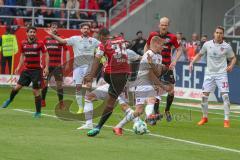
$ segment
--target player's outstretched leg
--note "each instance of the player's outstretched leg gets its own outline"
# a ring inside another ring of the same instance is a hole
[[[95,136],[100,133],[100,131],[103,126],[108,119],[111,115],[113,111],[114,107],[117,97],[115,95],[113,98],[113,96],[109,94],[107,98],[107,100],[106,105],[100,120],[97,126],[88,132],[87,135],[91,137]]]
[[[93,129],[93,100],[97,99],[96,98],[96,95],[92,93],[90,93],[85,96],[85,101],[84,110],[86,122],[80,127],[76,129],[79,129],[81,130],[86,129]]]
[[[123,112],[125,112],[125,116],[113,129],[114,134],[120,136],[124,135],[123,134],[123,129],[124,125],[128,123],[128,121],[132,120],[134,123],[138,121],[140,118],[138,117],[133,116],[134,114],[134,110],[129,107]]]
[[[9,100],[8,98],[2,105],[1,108],[7,108],[12,101],[13,101],[15,97],[18,93],[19,91],[22,87],[21,85],[17,84],[12,90],[10,94]]]

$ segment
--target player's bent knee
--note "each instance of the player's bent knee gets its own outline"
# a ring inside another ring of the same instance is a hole
[[[39,89],[33,89],[33,92],[34,96],[39,96],[40,94]]]
[[[152,98],[148,98],[147,103],[148,104],[155,104],[156,100],[156,98],[154,97],[150,97]]]
[[[123,103],[119,106],[121,106],[122,111],[124,111],[128,109],[130,107],[125,103]]]
[[[85,95],[85,101],[90,102],[94,101],[96,99],[96,95],[92,93],[88,93],[90,94]]]

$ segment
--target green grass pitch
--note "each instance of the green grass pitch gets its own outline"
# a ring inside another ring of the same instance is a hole
[[[106,124],[107,126],[103,128],[101,132],[97,137],[91,138],[86,136],[87,131],[80,131],[75,129],[83,123],[76,121],[63,121],[54,117],[54,106],[57,101],[57,97],[53,90],[49,90],[47,97],[47,107],[42,109],[44,114],[41,119],[33,119],[33,113],[35,110],[32,92],[28,87],[20,91],[9,108],[0,110],[0,160],[238,160],[240,156],[240,118],[238,114],[234,113],[231,114],[231,128],[227,129],[223,128],[223,110],[211,110],[209,116],[209,123],[200,127],[196,125],[201,116],[201,108],[172,105],[172,110],[174,119],[170,124],[164,119],[155,126],[148,127],[152,134],[147,135],[136,135],[131,131],[132,127],[132,123],[126,126],[123,136],[118,137],[113,134],[111,126],[114,126],[123,116],[119,107],[115,109],[114,113]],[[11,88],[0,86],[0,104],[8,98]],[[71,108],[74,111],[78,110],[75,101]],[[72,96],[65,96],[65,98],[72,99],[76,98]],[[99,119],[94,119],[95,123]],[[162,103],[161,110],[164,108]]]

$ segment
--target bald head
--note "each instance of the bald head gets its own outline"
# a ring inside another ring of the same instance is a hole
[[[169,24],[170,22],[169,18],[165,17],[163,17],[160,19],[159,30],[160,28],[160,33],[161,35],[165,35],[168,31]]]
[[[165,17],[163,17],[160,19],[160,23],[165,23],[169,24],[170,22],[169,18]]]

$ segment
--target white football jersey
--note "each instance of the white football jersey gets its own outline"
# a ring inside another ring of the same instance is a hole
[[[221,74],[226,73],[227,63],[227,59],[230,58],[234,57],[234,53],[231,46],[227,43],[224,41],[223,43],[219,44],[214,42],[214,40],[210,40],[210,41],[205,42],[201,50],[200,49],[200,54],[208,56],[207,57],[207,63],[206,74]]]
[[[73,36],[67,39],[67,45],[72,46],[74,55],[74,68],[81,66],[85,65],[84,66],[88,65],[93,61],[94,57],[94,53],[96,49],[100,43],[101,42],[96,39],[91,37]]]

